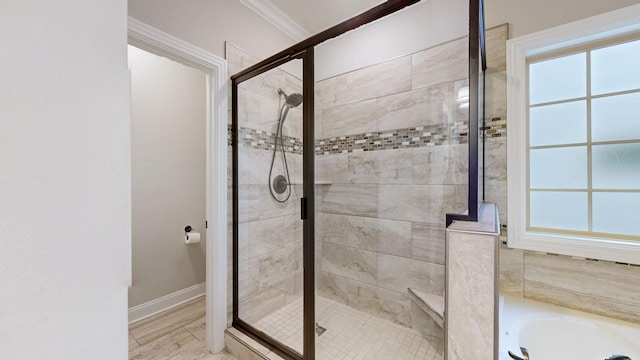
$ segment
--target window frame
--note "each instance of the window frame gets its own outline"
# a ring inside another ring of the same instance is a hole
[[[527,229],[528,222],[529,170],[528,162],[529,150],[528,114],[529,110],[528,87],[528,67],[531,62],[544,57],[551,57],[559,53],[569,54],[578,52],[587,45],[595,47],[604,42],[621,41],[633,34],[640,32],[640,4],[639,4],[517,38],[507,41],[507,119],[509,119],[507,131],[508,214],[509,218],[508,237],[508,246],[514,248],[595,259],[635,264],[640,264],[640,241],[622,235],[618,237],[574,234],[557,232],[553,233],[543,232]]]

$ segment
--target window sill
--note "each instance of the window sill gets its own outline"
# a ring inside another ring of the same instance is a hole
[[[621,240],[587,237],[556,235],[544,233],[527,232],[518,234],[514,231],[509,231],[508,242],[508,246],[512,248],[571,256],[633,264],[640,265],[640,242],[629,240]]]

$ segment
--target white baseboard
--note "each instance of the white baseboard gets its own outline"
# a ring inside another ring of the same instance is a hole
[[[151,301],[129,308],[128,315],[129,324],[143,319],[164,311],[168,310],[205,294],[206,287],[206,283],[204,282],[173,293]]]

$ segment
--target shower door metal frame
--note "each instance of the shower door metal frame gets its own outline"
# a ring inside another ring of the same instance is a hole
[[[314,70],[314,47],[330,39],[394,13],[421,0],[388,0],[388,1],[296,44],[236,74],[231,76],[232,92],[232,115],[231,138],[232,151],[233,253],[233,326],[284,357],[296,360],[315,360],[315,174],[314,163],[315,159],[314,106],[315,89]],[[292,60],[301,58],[303,62],[303,195],[301,201],[301,217],[303,221],[303,309],[303,352],[302,356],[283,344],[239,318],[239,273],[238,260],[239,256],[238,233],[239,228],[238,179],[238,85],[243,82]],[[469,137],[469,172],[468,215],[447,214],[446,219],[447,226],[454,220],[477,221],[478,191],[478,127],[480,89],[480,61],[482,61],[482,71],[486,68],[484,36],[483,0],[469,0],[469,82],[470,88]]]
[[[469,0],[469,24],[468,37],[469,53],[468,57],[469,75],[469,111],[468,144],[469,155],[468,164],[468,199],[467,214],[446,214],[446,228],[455,220],[478,222],[479,193],[478,189],[479,175],[479,153],[478,149],[480,125],[480,119],[484,120],[484,80],[486,65],[485,27],[484,12],[484,0]],[[482,192],[484,199],[484,188]]]
[[[232,84],[232,135],[233,179],[232,184],[233,192],[232,196],[233,206],[233,251],[233,326],[284,357],[297,360],[307,359],[298,355],[296,351],[279,342],[267,334],[239,318],[239,269],[238,265],[239,253],[239,240],[238,169],[239,149],[237,145],[238,127],[238,85],[243,82],[293,60],[303,59],[303,197],[301,201],[301,217],[303,221],[303,304],[304,308],[303,333],[304,343],[303,354],[307,352],[308,313],[312,315],[311,323],[315,325],[315,312],[307,310],[315,308],[315,298],[314,294],[315,280],[313,268],[308,268],[308,258],[310,258],[310,265],[314,265],[314,214],[313,210],[314,198],[313,139],[314,130],[313,125],[314,98],[306,95],[307,91],[313,94],[313,47],[292,56],[287,56],[253,70],[231,76]],[[306,81],[309,76],[312,81]],[[307,143],[310,138],[311,146]],[[313,343],[311,348],[314,353]]]

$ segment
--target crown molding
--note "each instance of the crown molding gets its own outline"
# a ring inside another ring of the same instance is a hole
[[[269,0],[240,0],[240,2],[278,28],[297,41],[301,41],[311,36],[311,35],[307,30],[278,8]]]

